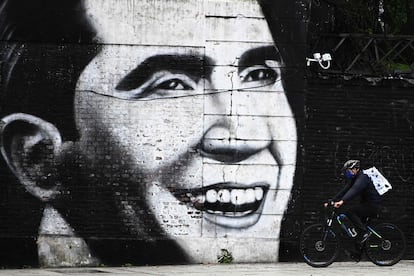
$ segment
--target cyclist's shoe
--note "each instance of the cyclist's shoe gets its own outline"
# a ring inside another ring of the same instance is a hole
[[[346,250],[344,250],[345,254],[349,257],[356,262],[359,262],[361,260],[362,252],[363,251],[355,250],[357,251],[351,250],[352,251]]]
[[[362,254],[362,252],[352,252],[350,255],[351,259],[352,259],[356,262],[360,262]]]

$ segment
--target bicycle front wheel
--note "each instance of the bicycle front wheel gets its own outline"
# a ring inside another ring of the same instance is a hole
[[[406,240],[404,235],[402,231],[396,226],[392,224],[388,223],[383,223],[374,227],[374,231],[371,235],[367,240],[365,246],[367,257],[375,264],[381,266],[390,266],[395,264],[400,261],[403,256],[405,252],[406,246]]]
[[[321,224],[315,224],[309,226],[302,232],[300,240],[300,247],[301,253],[304,258],[305,262],[311,266],[316,267],[325,267],[333,263],[337,257],[339,252],[339,239],[333,230]]]

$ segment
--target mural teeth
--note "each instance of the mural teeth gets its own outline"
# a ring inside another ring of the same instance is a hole
[[[246,202],[249,203],[254,203],[256,200],[255,192],[253,188],[252,190],[251,188],[245,191],[246,198]]]
[[[206,194],[206,201],[210,203],[215,203],[217,200],[217,192],[215,190],[211,189],[212,190],[208,190]]]
[[[224,215],[228,216],[237,217],[241,217],[252,213],[252,211],[248,210],[250,211],[238,212],[225,212]]]
[[[235,205],[240,205],[245,203],[245,194],[244,190],[238,189],[233,189],[231,192],[231,203]]]
[[[243,216],[251,213],[251,211],[244,211],[246,212],[242,212],[241,215]]]
[[[200,203],[204,203],[206,198],[204,195],[199,195],[195,198],[195,202]]]
[[[259,187],[256,187],[254,191],[255,193],[256,200],[260,201],[261,199],[262,201],[263,195],[263,189]]]
[[[226,189],[222,189],[218,191],[218,200],[222,203],[230,203],[231,200],[230,195],[230,191]]]

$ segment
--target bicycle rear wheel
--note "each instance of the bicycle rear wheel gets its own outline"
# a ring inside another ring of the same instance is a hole
[[[388,223],[383,223],[378,225],[373,228],[375,232],[368,238],[365,244],[365,248],[367,256],[374,264],[381,266],[390,266],[395,264],[400,261],[403,256],[405,252],[406,246],[406,240],[404,235],[402,231],[396,226],[392,224]]]
[[[311,266],[316,267],[325,267],[333,263],[337,257],[339,252],[339,239],[335,233],[330,229],[321,224],[315,224],[309,226],[302,232],[300,240],[300,247],[301,253],[304,258],[305,262]]]

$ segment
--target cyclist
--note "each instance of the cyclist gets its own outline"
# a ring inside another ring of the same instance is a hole
[[[381,208],[381,197],[375,188],[370,178],[360,170],[360,160],[349,160],[344,163],[342,170],[346,179],[346,185],[332,200],[336,209],[347,203],[351,200],[360,195],[361,199],[359,204],[348,209],[344,212],[353,223],[357,229],[357,235],[356,237],[361,245],[369,236],[366,226],[363,222],[369,217],[376,217]],[[325,207],[328,205],[325,202]]]

